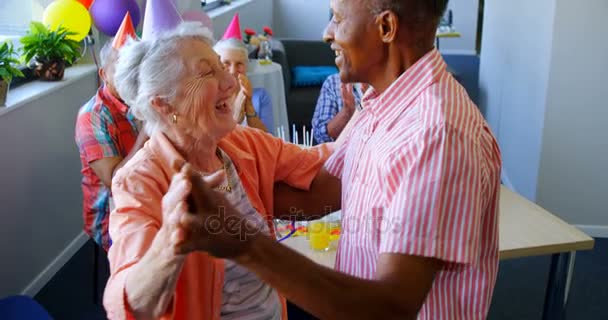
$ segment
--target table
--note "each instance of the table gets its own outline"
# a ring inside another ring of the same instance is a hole
[[[543,313],[543,320],[563,320],[575,261],[575,252],[579,250],[589,250],[593,248],[594,240],[583,232],[565,222],[539,206],[506,188],[502,185],[500,197],[499,241],[500,259],[506,259],[544,255],[552,255]],[[335,251],[317,252],[310,249],[305,237],[293,237],[284,241],[283,243],[314,261],[329,268],[333,268],[335,260]]]
[[[272,99],[273,115],[275,132],[281,127],[285,128],[286,139],[290,141],[288,116],[287,111],[284,83],[282,69],[281,65],[273,62],[270,64],[262,65],[255,59],[251,59],[248,68],[247,75],[253,88],[266,88]]]

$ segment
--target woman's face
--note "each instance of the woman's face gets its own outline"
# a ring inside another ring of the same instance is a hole
[[[221,60],[224,66],[232,75],[236,77],[240,74],[246,74],[247,70],[248,57],[240,50],[236,49],[231,49],[228,48],[220,50]]]
[[[219,57],[211,47],[200,39],[186,39],[180,42],[180,54],[185,67],[182,77],[177,84],[178,88],[175,102],[178,118],[177,125],[187,133],[196,139],[207,136],[219,140],[235,128],[236,123],[233,117],[232,104],[232,98],[237,88],[237,81],[229,72],[224,69]]]

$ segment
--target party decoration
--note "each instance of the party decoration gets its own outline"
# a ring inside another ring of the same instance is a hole
[[[191,10],[184,12],[182,15],[183,20],[188,21],[194,21],[201,22],[203,26],[207,28],[211,31],[213,32],[213,26],[212,19],[202,10]]]
[[[127,12],[120,27],[115,36],[112,45],[113,49],[120,49],[124,44],[128,38],[136,39],[137,37],[131,18],[129,12]]]
[[[94,0],[76,0],[79,2],[82,4],[83,4],[84,7],[88,9],[91,5]]]
[[[147,0],[144,20],[143,24],[142,37],[143,40],[151,40],[161,33],[173,29],[183,20],[177,10],[173,0]]]
[[[73,0],[56,0],[49,5],[43,12],[43,23],[48,26],[52,30],[56,30],[60,26],[71,32],[75,33],[68,36],[68,39],[80,41],[86,37],[91,27],[91,18],[85,6],[83,6],[80,2]]]
[[[235,14],[232,20],[226,30],[222,38],[222,40],[231,39],[231,38],[235,38],[242,41],[243,40],[241,34],[240,22],[238,13],[236,14]]]
[[[100,31],[109,36],[115,36],[127,12],[129,13],[135,28],[138,26],[141,17],[140,12],[140,8],[135,0],[95,0],[92,4],[89,10],[95,24]]]

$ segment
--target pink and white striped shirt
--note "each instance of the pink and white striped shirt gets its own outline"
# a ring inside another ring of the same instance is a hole
[[[489,309],[498,267],[498,209],[501,161],[499,148],[486,122],[463,88],[446,70],[446,65],[438,51],[434,49],[405,72],[382,95],[371,91],[364,97],[362,112],[346,141],[325,164],[329,172],[342,179],[342,233],[336,259],[336,269],[354,276],[367,279],[375,279],[378,256],[384,252],[437,258],[445,262],[444,267],[436,276],[427,298],[418,315],[418,319],[485,319]]]

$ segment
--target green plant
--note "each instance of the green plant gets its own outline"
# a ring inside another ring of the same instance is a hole
[[[5,42],[0,45],[0,79],[4,80],[5,82],[10,83],[13,77],[24,77],[23,73],[18,69],[15,66],[19,64],[17,57],[17,53],[14,49],[12,43],[8,42]]]
[[[40,22],[32,21],[30,25],[30,29],[27,34],[19,39],[23,45],[23,51],[22,58],[24,63],[28,63],[34,58],[38,61],[43,63],[55,60],[63,60],[70,64],[80,56],[80,46],[77,41],[69,39],[68,36],[76,34],[60,26],[55,30],[51,30]]]

